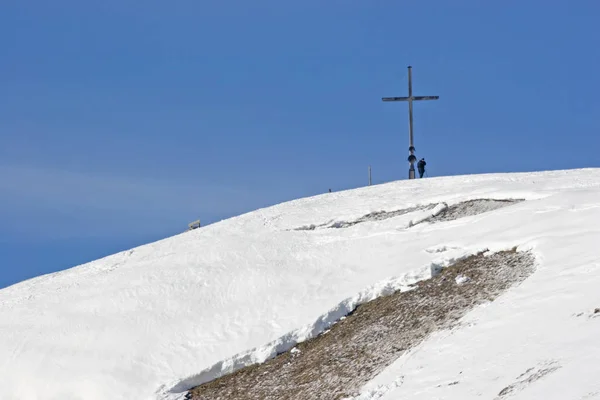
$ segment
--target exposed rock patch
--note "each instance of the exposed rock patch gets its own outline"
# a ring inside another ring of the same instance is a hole
[[[551,360],[531,368],[526,371],[517,378],[516,382],[508,386],[501,390],[495,400],[499,400],[512,395],[523,390],[533,383],[537,381],[561,368],[561,365],[555,361]]]
[[[402,209],[391,211],[378,211],[372,212],[352,221],[343,221],[329,222],[321,224],[311,224],[294,229],[296,230],[313,230],[323,228],[347,228],[362,223],[372,221],[380,221],[391,218],[422,210],[433,209],[434,205],[427,205],[425,206],[418,206]]]
[[[380,211],[374,212],[367,214],[360,218],[356,220],[347,222],[344,221],[336,222],[327,227],[332,228],[347,228],[361,223],[375,221],[381,221],[387,219],[396,217],[407,214],[412,212],[430,209],[433,209],[434,205],[430,205],[426,206],[420,206],[397,210],[389,212],[385,211]]]
[[[491,211],[524,201],[524,199],[507,199],[503,200],[489,199],[477,199],[463,202],[450,206],[448,206],[444,203],[411,207],[392,211],[380,211],[372,212],[352,221],[340,221],[306,225],[293,230],[299,231],[332,228],[348,228],[352,226],[366,222],[380,221],[419,211],[431,211],[431,214],[409,223],[409,227],[425,222],[436,223],[454,220],[461,218],[480,214]]]
[[[467,258],[441,271],[436,277],[414,284],[414,289],[385,296],[359,306],[351,314],[337,322],[327,331],[315,338],[299,344],[293,349],[261,364],[243,368],[231,374],[199,386],[188,392],[186,399],[203,400],[276,400],[340,399],[358,394],[360,388],[405,352],[421,342],[434,331],[458,327],[459,320],[476,305],[492,301],[510,287],[522,281],[534,271],[534,257],[529,252],[518,252],[513,249],[489,255],[479,254]]]
[[[427,219],[426,222],[436,223],[455,220],[461,218],[472,216],[492,211],[518,203],[524,201],[524,199],[508,199],[504,200],[488,199],[477,199],[463,202],[450,206],[444,209],[436,215]]]

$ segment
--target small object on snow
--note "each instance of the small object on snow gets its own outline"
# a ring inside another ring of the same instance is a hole
[[[596,308],[594,311],[594,314],[600,314],[600,308]]]
[[[191,230],[196,229],[202,226],[199,219],[188,224],[188,231]]]
[[[466,283],[470,281],[470,278],[461,274],[459,274],[455,279],[456,283],[459,285]]]

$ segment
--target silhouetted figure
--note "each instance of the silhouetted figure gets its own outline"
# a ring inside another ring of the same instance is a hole
[[[333,190],[329,189],[329,193],[333,192],[331,191]]]
[[[423,157],[417,164],[417,168],[419,173],[420,178],[422,178],[425,172],[425,169],[426,163]]]

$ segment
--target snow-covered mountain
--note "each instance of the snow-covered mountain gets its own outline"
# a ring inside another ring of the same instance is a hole
[[[266,208],[66,270],[32,279],[0,291],[0,400],[55,400],[182,399],[189,389],[249,365],[266,360],[324,332],[358,305],[398,290],[408,291],[415,282],[429,279],[433,271],[480,251],[497,252],[514,249],[534,255],[534,269],[523,281],[467,313],[456,327],[431,333],[417,346],[398,353],[398,358],[351,395],[355,400],[428,399],[600,399],[600,169],[532,173],[479,175],[404,181],[302,199]]]

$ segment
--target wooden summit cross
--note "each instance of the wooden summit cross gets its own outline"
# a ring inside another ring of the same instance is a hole
[[[413,136],[413,101],[422,100],[435,100],[439,99],[439,96],[412,96],[412,67],[408,65],[408,97],[386,97],[382,98],[382,101],[407,101],[409,106],[409,155],[408,160],[410,164],[409,173],[409,179],[415,179],[415,173],[414,164],[416,160]]]

